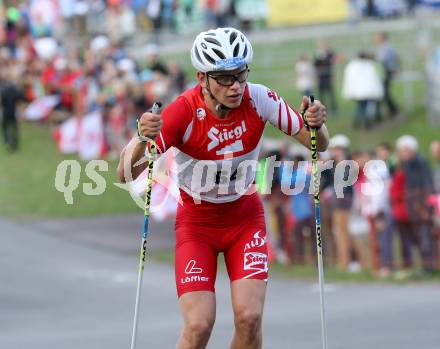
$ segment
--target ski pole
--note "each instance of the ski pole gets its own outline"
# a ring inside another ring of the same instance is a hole
[[[143,277],[144,267],[146,256],[146,251],[149,221],[152,184],[152,180],[154,161],[154,157],[156,153],[156,145],[154,141],[150,139],[149,144],[149,153],[147,167],[146,194],[145,198],[144,221],[142,232],[141,251],[140,250],[138,276],[135,307],[132,336],[131,345],[131,349],[135,349],[136,345],[139,312],[139,308],[141,297],[141,292]],[[161,102],[154,102],[151,113],[158,114],[161,107]]]
[[[318,272],[319,278],[320,302],[321,321],[322,341],[322,345],[323,349],[327,349],[327,332],[325,310],[325,303],[324,286],[325,282],[324,277],[323,254],[321,226],[320,211],[320,188],[318,168],[317,132],[316,128],[310,128],[311,146],[312,168],[313,192],[315,211],[315,227],[317,251]],[[309,105],[313,105],[314,101],[314,96],[309,96]],[[304,110],[302,114],[304,120],[306,121],[305,114],[306,110]]]

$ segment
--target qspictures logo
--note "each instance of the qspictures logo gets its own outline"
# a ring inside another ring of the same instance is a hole
[[[262,171],[267,184],[259,191],[263,195],[271,194],[276,168],[282,169],[283,178],[291,178],[281,182],[281,191],[288,196],[300,194],[306,192],[313,194],[313,181],[306,182],[306,175],[293,176],[293,170],[306,174],[310,172],[310,161],[301,161],[297,163],[290,161],[277,161],[274,156],[265,159],[262,167],[257,160],[244,160],[233,169],[228,161],[223,162],[220,169],[214,161],[190,160],[180,164],[176,163],[166,171],[159,174],[156,168],[153,174],[153,188],[159,185],[162,198],[158,200],[157,191],[151,206],[151,212],[158,212],[165,204],[168,198],[180,202],[178,175],[186,171],[192,171],[189,190],[196,196],[212,190],[218,190],[218,194],[222,194],[221,190],[223,183],[221,178],[226,178],[231,181],[235,191],[244,195],[250,195],[255,192],[247,189],[245,181],[241,180],[250,171]],[[109,171],[109,164],[104,160],[93,160],[85,164],[75,160],[64,160],[57,167],[54,184],[56,190],[63,194],[66,204],[73,205],[74,201],[73,193],[78,190],[89,196],[98,196],[104,194],[107,188],[107,177],[102,174]],[[357,162],[352,160],[346,160],[336,163],[332,160],[318,162],[318,184],[323,171],[330,170],[334,179],[332,188],[333,194],[337,199],[343,198],[347,188],[353,186],[357,181],[360,170]],[[382,195],[386,188],[387,166],[382,160],[370,160],[363,166],[364,180],[360,185],[362,194],[366,196]],[[128,192],[133,200],[139,208],[144,209],[145,179],[142,174],[135,180],[131,172],[131,167],[127,166],[124,171],[125,183],[111,183],[117,187]],[[240,137],[246,130],[245,124],[234,129],[234,137]],[[147,159],[144,157],[133,166],[145,166]],[[123,161],[129,163],[131,158],[131,154],[125,154]],[[167,162],[166,153],[157,162]],[[196,204],[200,203],[194,195],[194,200]],[[218,133],[218,143],[220,144],[220,133]],[[223,132],[222,139],[226,139]]]

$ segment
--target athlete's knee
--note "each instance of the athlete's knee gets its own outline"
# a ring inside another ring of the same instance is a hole
[[[251,337],[255,336],[261,329],[262,317],[262,312],[258,308],[250,307],[243,306],[238,309],[236,309],[234,317],[236,330],[240,332],[244,335]]]
[[[190,320],[187,320],[184,327],[184,332],[187,337],[190,338],[191,342],[203,342],[208,340],[212,331],[213,325],[214,325],[214,321],[210,319],[194,319]]]

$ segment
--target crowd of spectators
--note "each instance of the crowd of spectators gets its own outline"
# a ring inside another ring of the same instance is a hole
[[[359,20],[360,17],[373,18],[395,18],[409,15],[413,15],[418,6],[422,5],[425,6],[439,6],[438,2],[430,0],[347,0],[350,14],[349,17],[350,22],[355,23]]]
[[[159,33],[163,31],[182,32],[195,23],[200,27],[215,27],[221,25],[238,25],[249,28],[252,20],[259,16],[249,17],[250,12],[243,11],[245,0],[176,1],[172,0],[91,0],[35,0],[26,2],[12,0],[0,2],[0,91],[3,105],[2,132],[4,142],[11,151],[18,149],[19,143],[16,106],[20,100],[28,104],[40,100],[46,96],[56,97],[58,102],[55,107],[55,111],[42,117],[57,125],[71,117],[81,118],[97,110],[101,113],[104,122],[106,150],[111,155],[119,153],[121,147],[132,134],[136,116],[150,107],[153,101],[160,100],[165,103],[171,100],[189,85],[180,66],[175,62],[161,63]],[[178,29],[177,18],[182,27]],[[142,45],[133,49],[141,41]]]
[[[187,81],[181,68],[176,62],[164,63],[159,60],[159,46],[154,43],[147,44],[136,51],[141,60],[136,61],[127,51],[119,40],[114,40],[108,35],[98,35],[90,37],[81,45],[71,45],[68,40],[58,40],[46,31],[44,36],[34,36],[35,25],[26,15],[26,10],[11,11],[10,7],[6,16],[5,35],[0,37],[0,91],[4,116],[2,122],[3,140],[10,150],[18,149],[17,115],[16,108],[19,101],[30,103],[41,99],[46,96],[56,96],[58,102],[50,115],[42,115],[42,119],[48,118],[50,123],[56,125],[72,117],[81,118],[90,113],[99,110],[103,118],[106,147],[110,155],[118,154],[123,146],[134,131],[136,117],[149,108],[155,100],[160,100],[165,103],[171,100],[187,87]]]
[[[232,25],[250,28],[251,22],[260,20],[264,21],[268,14],[268,8],[266,0],[199,0],[30,0],[26,1],[10,0],[1,0],[0,5],[0,21],[6,18],[10,22],[22,21],[26,22],[33,36],[53,35],[58,39],[62,39],[73,34],[80,36],[106,33],[113,41],[128,40],[140,32],[153,32],[157,34],[163,31],[168,31],[174,33],[184,33],[190,30],[195,31],[204,28]],[[9,26],[15,24],[9,22]]]
[[[440,269],[440,193],[439,189],[440,153],[440,140],[432,141],[431,152],[436,167],[433,172],[427,161],[419,152],[417,139],[409,135],[402,136],[396,141],[395,153],[389,143],[382,143],[373,150],[350,152],[350,138],[340,134],[331,138],[328,153],[321,154],[322,167],[321,182],[321,219],[326,265],[335,265],[341,270],[351,272],[367,270],[379,277],[407,278],[417,267],[423,273],[428,274]],[[300,155],[292,155],[288,147],[268,154],[281,162],[281,166],[275,169],[272,186],[272,194],[265,198],[268,209],[268,228],[274,248],[273,258],[282,263],[294,264],[316,263],[315,230],[313,198],[310,194],[311,169],[310,162]],[[346,160],[354,160],[359,171],[349,164]],[[349,186],[350,176],[354,176],[354,182]],[[418,257],[414,258],[414,251],[418,251]]]

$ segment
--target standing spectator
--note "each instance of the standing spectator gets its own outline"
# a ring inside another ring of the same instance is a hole
[[[289,150],[289,142],[282,145],[281,151],[273,152],[271,155],[275,155],[275,161],[281,161],[281,167],[275,168],[272,186],[272,191],[271,200],[277,226],[278,235],[277,246],[277,252],[276,254],[279,262],[285,264],[291,264],[289,249],[289,242],[287,230],[287,221],[288,219],[286,207],[288,200],[287,196],[283,193],[282,188],[283,162],[288,160]]]
[[[377,264],[378,255],[377,243],[372,237],[374,233],[369,224],[370,211],[366,209],[368,205],[367,201],[368,197],[364,193],[362,189],[367,181],[365,169],[365,165],[369,158],[368,152],[357,152],[352,154],[352,160],[356,162],[359,167],[359,172],[357,181],[353,186],[353,202],[348,225],[351,256],[351,260],[348,269],[349,272],[357,272],[368,267],[368,262],[366,250],[367,241],[368,239],[371,253],[370,256],[372,261],[373,267]]]
[[[205,0],[200,4],[202,4],[202,8],[204,20],[205,27],[209,28],[211,27],[215,27],[216,23],[216,9],[218,1],[219,0]]]
[[[432,204],[435,208],[436,213],[434,221],[434,257],[436,268],[440,270],[440,141],[436,140],[431,143],[431,153],[436,163],[436,166],[434,172],[434,185],[436,194],[431,197]]]
[[[168,64],[169,79],[170,77],[171,83],[171,87],[173,98],[178,95],[182,93],[185,89],[186,83],[186,77],[182,67],[177,63],[177,62],[173,61]]]
[[[402,251],[404,263],[404,268],[409,268],[413,266],[412,251],[413,244],[419,249],[422,259],[423,268],[425,272],[430,272],[433,266],[432,215],[431,209],[427,201],[428,197],[433,191],[433,186],[432,175],[427,161],[418,154],[418,141],[412,136],[406,135],[400,137],[396,143],[400,165],[400,168],[394,173],[391,189],[391,197],[393,209],[393,214],[402,242]]]
[[[388,34],[384,32],[381,32],[376,35],[375,39],[377,46],[376,58],[381,64],[383,68],[384,74],[383,86],[384,92],[384,102],[387,108],[390,117],[395,117],[398,113],[398,107],[392,97],[391,94],[392,83],[396,75],[400,69],[400,60],[398,55],[396,51],[389,41],[388,38]]]
[[[377,10],[375,5],[375,1],[373,0],[366,0],[365,9],[365,16],[368,17],[373,17],[377,15]]]
[[[396,165],[397,160],[395,156],[392,154],[392,150],[390,144],[387,142],[381,142],[376,148],[376,157],[380,160],[384,161],[386,164],[388,169],[389,175],[393,175]]]
[[[357,107],[353,121],[353,128],[363,126],[368,129],[372,126],[374,117],[378,115],[378,102],[383,96],[383,90],[379,75],[376,70],[374,62],[368,54],[364,52],[360,52],[357,57],[349,62],[346,67],[344,72],[343,89],[342,93],[345,98],[356,101]]]
[[[204,14],[205,24],[206,27],[210,27],[225,26],[227,21],[227,14],[230,8],[231,4],[231,0],[205,0],[201,2]]]
[[[417,0],[406,0],[407,6],[407,11],[409,14],[413,14],[416,6],[417,4]]]
[[[131,4],[132,11],[134,12],[136,19],[136,24],[138,28],[144,30],[148,28],[148,24],[147,17],[146,9],[148,5],[149,0],[131,0],[130,4]]]
[[[435,192],[440,195],[440,140],[436,140],[431,143],[431,153],[436,163],[436,166],[434,172],[434,184]]]
[[[16,110],[18,101],[25,99],[24,95],[21,90],[16,86],[13,67],[7,67],[3,73],[5,75],[0,84],[0,98],[3,117],[2,118],[2,130],[4,143],[10,151],[16,151],[18,148],[18,130]]]
[[[376,146],[376,158],[385,162],[386,166],[386,169],[381,170],[377,173],[380,177],[385,188],[379,193],[370,199],[373,205],[377,208],[373,223],[378,235],[380,256],[381,267],[378,273],[378,277],[388,277],[393,269],[394,265],[393,250],[393,238],[395,229],[395,225],[393,217],[391,213],[390,198],[389,196],[390,192],[391,177],[392,177],[396,168],[396,160],[391,151],[391,147],[388,143],[384,142]]]
[[[59,95],[60,101],[59,109],[69,112],[75,113],[77,105],[76,105],[78,94],[78,83],[81,79],[82,75],[78,62],[74,59],[68,59],[64,57],[58,57],[54,62],[54,70],[46,70],[45,75],[42,82],[51,93]]]
[[[318,92],[320,100],[321,100],[328,105],[331,112],[336,115],[337,111],[337,107],[333,83],[333,66],[336,62],[336,56],[334,52],[330,49],[327,42],[323,39],[321,39],[318,44],[318,48],[315,55],[314,61],[314,65],[316,70],[318,82]]]
[[[147,10],[146,8],[147,15],[152,23],[153,27],[153,35],[154,33],[153,40],[155,43],[159,42],[159,33],[161,29],[162,25],[162,11],[163,9],[161,0],[150,0],[148,1]]]
[[[195,5],[194,2],[196,1],[192,0],[180,0],[179,2],[182,9],[186,19],[189,21],[192,19]]]
[[[285,201],[285,197],[281,191],[280,173],[280,168],[278,165],[274,170],[272,178],[266,175],[266,189],[270,189],[271,195],[265,196],[268,209],[266,214],[268,215],[267,224],[269,228],[270,235],[273,242],[275,259],[280,263],[285,264],[287,263],[287,256],[285,252],[285,216],[283,208]],[[278,149],[267,154],[266,159],[273,158],[277,162],[281,161],[282,154]]]
[[[315,85],[315,70],[313,65],[307,55],[303,54],[295,64],[296,86],[300,92],[302,96],[308,96],[312,94],[313,89]]]
[[[156,43],[152,43],[147,45],[145,49],[145,53],[147,60],[148,64],[147,68],[153,72],[154,73],[159,73],[163,75],[164,76],[168,75],[168,69],[164,63],[160,60],[159,53],[159,47]]]
[[[350,159],[349,149],[350,141],[345,135],[338,134],[330,139],[329,146],[329,150],[334,163],[331,176],[333,188],[338,187],[343,187],[343,196],[339,198],[336,195],[335,191],[333,191],[332,205],[333,209],[332,221],[333,223],[333,233],[335,237],[338,266],[341,270],[347,270],[350,262],[350,243],[348,227],[348,223],[352,206],[353,198],[353,186],[343,186],[342,183],[348,176],[349,169],[346,165],[343,178],[337,178],[335,175],[335,168],[343,161]]]
[[[359,20],[359,18],[361,15],[360,11],[361,13],[360,5],[358,0],[347,0],[348,10],[348,23],[353,26],[356,25]]]
[[[15,7],[8,7],[6,11],[5,33],[6,35],[6,44],[9,49],[12,56],[15,57],[16,55],[16,47],[18,39],[19,33],[19,28],[20,14],[19,10]]]
[[[393,226],[389,218],[390,214],[389,197],[389,175],[388,170],[384,163],[380,161],[369,162],[374,157],[365,151],[361,156],[359,178],[355,185],[355,189],[361,200],[360,210],[363,216],[368,219],[368,229],[370,253],[372,265],[372,270],[380,277],[387,277],[391,274],[392,266],[392,248]]]
[[[136,30],[136,20],[135,15],[130,7],[121,2],[116,1],[112,1],[113,4],[108,9],[106,21],[106,26],[107,32],[112,42],[115,43],[128,40],[135,34]]]
[[[290,259],[294,262],[304,264],[306,261],[305,234],[309,233],[310,239],[310,254],[312,257],[316,255],[316,241],[314,228],[315,226],[313,205],[312,201],[312,197],[309,193],[311,178],[310,169],[307,162],[303,156],[299,155],[294,157],[293,168],[289,177],[290,171],[283,171],[282,178],[283,183],[295,190],[295,194],[289,196],[291,213],[295,222],[291,236],[293,239],[293,250]],[[302,188],[301,191],[297,188]]]
[[[390,201],[392,213],[392,217],[397,227],[400,239],[403,261],[403,269],[408,269],[411,265],[412,261],[410,259],[410,242],[407,236],[401,228],[409,224],[410,220],[406,203],[406,198],[405,173],[403,169],[402,164],[398,162],[391,180],[390,189]]]

